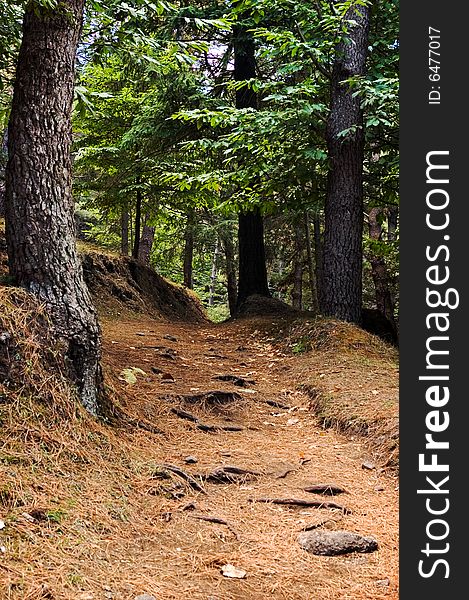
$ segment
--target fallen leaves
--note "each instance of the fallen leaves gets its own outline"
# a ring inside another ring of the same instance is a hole
[[[131,385],[135,384],[137,381],[137,375],[141,375],[145,376],[147,374],[143,370],[137,367],[129,367],[124,369],[120,372],[119,379]]]

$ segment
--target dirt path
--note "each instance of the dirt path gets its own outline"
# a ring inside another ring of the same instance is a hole
[[[291,600],[373,600],[397,598],[398,526],[398,496],[396,478],[361,466],[370,453],[359,439],[349,439],[319,426],[308,406],[308,398],[298,391],[293,368],[302,357],[282,354],[265,332],[260,333],[253,322],[245,321],[236,324],[206,325],[169,324],[146,320],[104,323],[104,362],[116,388],[126,398],[125,410],[158,426],[165,435],[137,434],[146,440],[158,475],[150,481],[142,478],[143,500],[131,501],[134,519],[125,562],[121,560],[120,575],[131,581],[137,572],[142,590],[160,599],[249,600],[268,598]],[[300,548],[296,540],[303,527],[329,521],[325,526],[374,536],[379,541],[379,550],[371,554],[324,557],[313,556]],[[302,488],[317,483],[333,483],[344,487],[349,493],[324,500],[337,502],[353,511],[345,516],[340,510],[284,506],[251,501],[262,497],[320,500],[324,497],[305,492]],[[198,477],[226,464],[257,472],[233,482],[211,483]],[[165,480],[166,474],[158,470],[159,463],[178,466],[202,484],[206,493],[198,492],[177,475]],[[230,403],[187,399],[211,390],[238,393]],[[247,572],[246,579],[229,579],[222,576],[219,568],[228,562]],[[124,368],[141,368],[146,374],[134,371],[137,381],[131,385],[117,379]],[[247,379],[246,388],[214,378],[223,374]],[[220,518],[228,525],[201,520],[199,516]],[[106,550],[111,558],[123,549],[111,546]],[[188,455],[198,459],[193,465],[184,461]],[[239,427],[241,431],[225,431],[219,427]],[[199,428],[200,424],[218,429],[205,431]]]

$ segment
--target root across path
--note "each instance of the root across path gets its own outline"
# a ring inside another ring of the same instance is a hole
[[[370,449],[362,438],[322,427],[312,409],[310,398],[301,388],[302,356],[286,352],[277,342],[280,323],[273,318],[260,324],[253,319],[221,324],[173,324],[147,320],[104,323],[106,373],[125,411],[139,419],[146,419],[164,432],[162,436],[133,432],[145,437],[154,471],[142,478],[141,496],[134,507],[126,543],[127,581],[133,571],[143,592],[165,599],[244,600],[270,598],[289,600],[374,600],[398,598],[398,494],[396,477],[370,460]],[[345,530],[377,539],[378,550],[369,554],[354,553],[331,557],[311,555],[298,545],[299,533],[317,528]],[[239,579],[224,577],[221,569],[228,563],[246,573]],[[119,378],[124,369],[136,369],[136,382],[128,383]],[[342,494],[339,504],[329,498],[335,491]]]

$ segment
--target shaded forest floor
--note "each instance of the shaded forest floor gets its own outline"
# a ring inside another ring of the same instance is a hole
[[[0,518],[6,523],[0,534],[0,597],[7,599],[133,600],[138,594],[151,594],[159,600],[240,600],[272,598],[287,600],[374,600],[398,598],[398,493],[395,467],[397,414],[397,370],[395,352],[351,326],[327,322],[313,332],[306,323],[295,324],[280,318],[251,318],[223,324],[169,322],[138,316],[103,321],[105,374],[109,389],[131,421],[110,427],[79,415],[68,420],[32,415],[33,408],[8,407],[15,420],[6,427],[1,450]],[[331,557],[314,556],[301,549],[296,539],[303,528],[322,524],[323,528],[342,529],[376,537],[379,544],[378,552]],[[292,498],[335,502],[351,510],[349,515],[337,509],[286,506],[252,501],[261,498]],[[316,483],[337,484],[350,492],[333,498],[305,492],[303,488]],[[220,573],[221,566],[229,563],[247,572],[245,579],[228,579]],[[214,470],[230,465],[254,472],[225,478],[227,473]],[[215,378],[227,375],[245,380],[232,382]],[[371,447],[364,433],[375,440]]]

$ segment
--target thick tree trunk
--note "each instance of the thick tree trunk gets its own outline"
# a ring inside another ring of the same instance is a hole
[[[136,198],[135,226],[134,227],[134,242],[132,254],[132,258],[137,260],[139,256],[139,251],[141,235],[142,206],[142,194],[140,189],[137,189]]]
[[[194,242],[194,212],[190,210],[187,214],[187,219],[184,237],[183,275],[184,285],[189,289],[193,289],[193,264]]]
[[[138,260],[142,263],[148,266],[150,263],[150,259],[151,251],[153,244],[155,233],[155,227],[150,226],[145,223],[143,229],[139,244],[138,253]]]
[[[121,254],[128,257],[129,251],[129,232],[130,216],[126,209],[123,209],[121,215]]]
[[[270,297],[268,286],[264,243],[263,218],[258,208],[248,212],[240,213],[238,223],[239,251],[239,273],[237,307],[239,307],[246,298],[254,293]],[[256,65],[254,40],[247,27],[241,25],[234,28],[233,46],[234,50],[234,81],[245,81],[256,77]],[[242,109],[247,108],[258,109],[258,96],[251,88],[245,86],[236,91],[236,108]]]
[[[302,310],[303,283],[303,269],[304,265],[303,256],[303,246],[301,232],[299,224],[296,224],[294,228],[295,238],[294,272],[293,277],[292,305],[295,309]]]
[[[270,297],[270,293],[268,288],[264,241],[264,234],[263,219],[259,210],[246,213],[241,213],[238,220],[239,224],[238,232],[239,248],[239,276],[237,306],[239,307],[242,302],[251,295],[258,294],[263,296]]]
[[[224,248],[226,269],[228,304],[231,317],[236,313],[237,292],[236,273],[235,258],[235,254],[232,236],[230,231],[225,231],[222,235],[222,243]]]
[[[394,303],[389,283],[389,274],[383,256],[371,255],[370,260],[373,280],[375,288],[375,296],[377,309],[384,315],[389,322],[397,340],[397,328],[394,315]],[[379,207],[374,207],[369,212],[369,229],[370,237],[375,240],[380,240],[382,235],[382,228],[378,220],[378,216],[381,211]]]
[[[77,387],[81,403],[93,415],[102,411],[102,379],[100,367],[100,332],[96,315],[89,292],[83,280],[82,270],[75,243],[74,209],[71,188],[71,117],[74,83],[75,59],[83,12],[83,0],[63,0],[57,8],[48,10],[35,3],[27,8],[24,16],[22,43],[19,55],[9,127],[9,158],[6,171],[6,230],[10,271],[17,284],[33,293],[47,306],[56,333],[64,345],[70,375]]]
[[[337,48],[334,62],[331,87],[331,102],[326,134],[330,164],[325,206],[325,223],[320,306],[323,314],[356,323],[361,323],[362,295],[362,242],[363,220],[363,188],[362,181],[364,138],[360,97],[354,97],[349,87],[344,81],[351,77],[364,75],[369,25],[369,6],[357,6],[348,11],[347,18],[357,21],[350,28],[347,41],[342,41]],[[349,132],[344,136],[339,135],[350,127]]]

